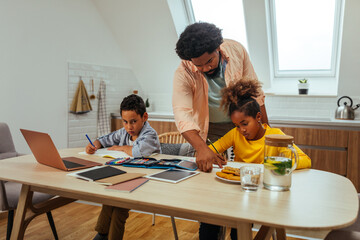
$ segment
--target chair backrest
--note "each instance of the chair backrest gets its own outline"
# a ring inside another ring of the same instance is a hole
[[[10,130],[7,124],[5,123],[0,122],[0,159],[10,158],[13,157],[17,156],[17,155]],[[7,210],[10,208],[9,207],[6,195],[5,182],[1,181],[0,182],[0,210],[2,211]]]
[[[183,143],[187,143],[186,139],[182,136],[180,132],[168,132],[159,135],[159,139],[160,143],[178,144]]]
[[[17,156],[17,155],[13,141],[10,130],[7,124],[5,123],[1,123],[0,121],[0,159],[8,158]]]
[[[195,152],[194,148],[193,148],[179,132],[168,132],[159,135],[159,139],[163,155],[164,154],[172,155],[189,156],[194,156]]]

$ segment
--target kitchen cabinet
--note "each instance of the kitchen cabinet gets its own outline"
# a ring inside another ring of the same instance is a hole
[[[329,129],[324,128],[320,129],[307,126],[297,127],[291,127],[273,124],[272,127],[280,128],[283,132],[294,137],[295,143],[297,145],[312,159],[312,168],[331,172],[345,176],[352,181],[358,192],[360,192],[360,163],[360,152],[359,148],[360,136],[360,131],[355,130]]]

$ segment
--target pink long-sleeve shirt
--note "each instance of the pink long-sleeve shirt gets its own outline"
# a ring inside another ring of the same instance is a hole
[[[176,125],[180,133],[192,130],[198,131],[201,138],[205,140],[207,136],[209,124],[208,93],[208,83],[203,73],[199,71],[195,65],[190,61],[182,60],[179,66],[175,72],[173,83],[173,89],[172,102]],[[227,87],[232,82],[239,80],[244,77],[257,80],[257,77],[245,48],[239,43],[233,40],[226,39],[220,46],[220,53],[222,57],[227,63],[225,73],[225,81]],[[264,94],[262,90],[257,100],[260,106],[264,105]]]

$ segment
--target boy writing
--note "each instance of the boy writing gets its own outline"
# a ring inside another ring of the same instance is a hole
[[[123,122],[124,127],[104,136],[100,137],[92,143],[95,145],[88,144],[85,151],[89,154],[94,154],[98,148],[109,147],[108,149],[122,151],[131,156],[136,157],[146,157],[154,153],[160,153],[160,145],[157,133],[150,125],[147,121],[148,117],[143,99],[135,94],[133,94],[124,98],[120,106],[120,112]],[[129,209],[126,209],[104,205],[103,206],[95,229],[98,233],[93,240],[114,240],[123,239],[123,236],[125,228],[125,222],[129,215]]]

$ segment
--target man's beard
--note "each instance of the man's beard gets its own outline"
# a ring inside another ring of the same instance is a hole
[[[220,68],[218,67],[213,70],[210,71],[214,71],[214,72],[210,74],[207,72],[203,73],[205,74],[210,78],[216,77],[219,72]]]

